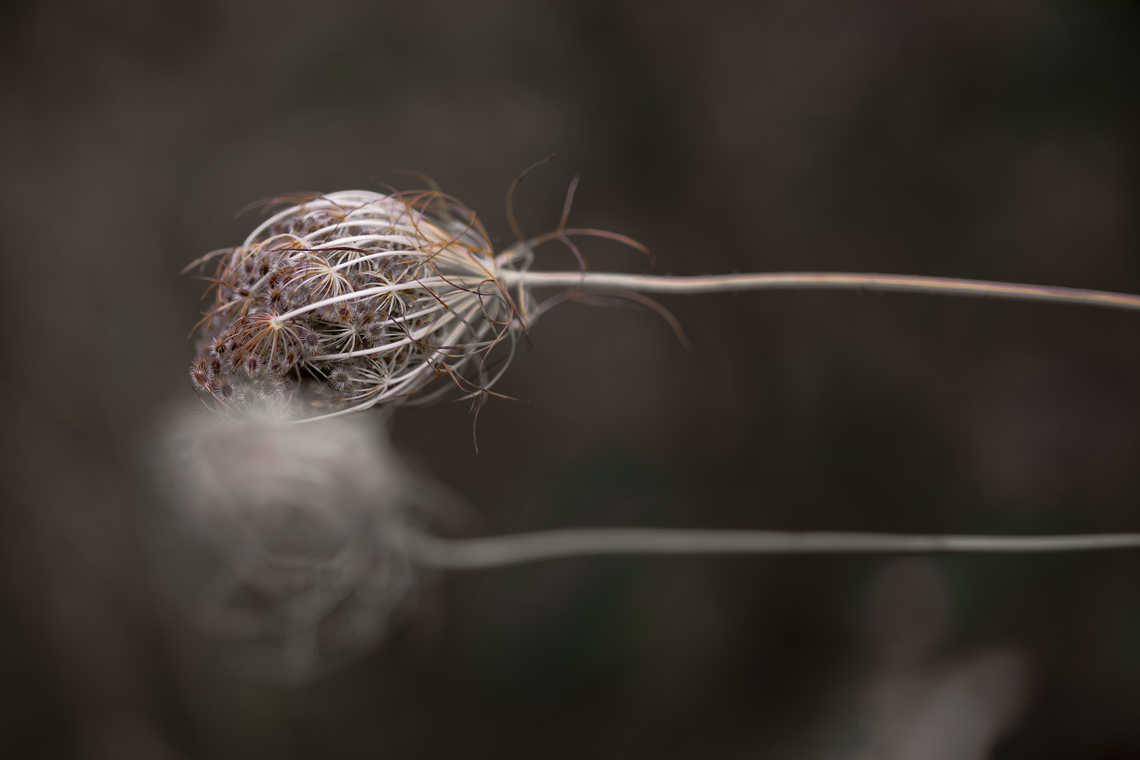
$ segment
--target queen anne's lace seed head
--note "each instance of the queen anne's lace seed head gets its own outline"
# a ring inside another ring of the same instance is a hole
[[[430,191],[385,195],[364,191],[345,191],[314,198],[276,213],[259,225],[240,247],[219,252],[216,273],[211,279],[216,296],[203,321],[190,376],[195,388],[220,408],[286,409],[301,417],[328,416],[407,398],[438,376],[447,374],[467,392],[480,392],[490,385],[478,360],[489,349],[521,327],[520,311],[495,276],[496,262],[482,226],[469,210],[439,193]]]
[[[268,678],[306,679],[363,652],[386,631],[390,616],[414,588],[413,564],[403,542],[402,526],[427,518],[430,488],[421,484],[393,452],[381,427],[351,418],[323,420],[301,427],[281,415],[236,413],[228,417],[183,412],[168,418],[155,463],[168,500],[185,522],[218,555],[210,583],[198,603],[201,626],[232,644],[243,665]],[[247,383],[238,392],[272,393]]]

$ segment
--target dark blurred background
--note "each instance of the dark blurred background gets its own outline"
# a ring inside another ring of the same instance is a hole
[[[349,667],[301,687],[266,684],[242,675],[187,623],[185,594],[170,582],[162,514],[145,458],[164,406],[197,404],[187,375],[202,283],[176,274],[192,258],[240,242],[259,218],[245,204],[287,192],[422,186],[394,169],[421,171],[477,211],[499,246],[512,242],[502,203],[512,177],[553,152],[556,161],[526,177],[515,199],[522,228],[534,235],[555,226],[570,177],[583,175],[571,221],[632,236],[653,249],[659,274],[827,270],[924,274],[1139,292],[1140,8],[1125,2],[648,2],[225,2],[161,3],[106,1],[13,3],[0,12],[0,190],[3,425],[0,527],[0,755],[33,758],[903,757],[906,751],[867,748],[916,731],[993,734],[997,758],[1140,758],[1140,555],[956,558],[585,559],[447,578],[426,588],[379,648]],[[661,299],[689,333],[689,351],[653,313],[567,303],[544,317],[498,389],[522,401],[492,401],[479,416],[477,455],[466,404],[397,410],[391,431],[404,455],[463,495],[484,516],[483,533],[594,525],[1018,533],[1140,531],[1140,320],[1126,311],[920,296],[781,292]],[[592,270],[646,271],[645,258],[608,242],[582,243]],[[571,255],[551,246],[537,268],[572,269]]]

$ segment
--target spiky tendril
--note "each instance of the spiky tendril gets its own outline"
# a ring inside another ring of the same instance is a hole
[[[483,361],[471,362],[523,326],[513,301],[495,276],[496,263],[485,232],[472,211],[437,191],[423,191],[386,195],[364,191],[345,191],[307,199],[269,217],[239,247],[209,254],[194,265],[217,259],[216,274],[210,280],[215,297],[203,320],[190,378],[203,396],[222,409],[261,407],[285,409],[301,417],[332,416],[411,396],[437,376],[447,375],[467,393],[482,394],[498,377],[487,377]]]

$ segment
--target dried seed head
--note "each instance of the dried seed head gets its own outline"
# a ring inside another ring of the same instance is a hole
[[[483,228],[471,211],[436,191],[385,195],[363,191],[346,191],[318,197],[278,212],[258,226],[240,247],[222,252],[212,279],[217,295],[202,323],[192,381],[218,407],[235,411],[249,403],[288,409],[294,417],[329,416],[405,399],[443,373],[472,393],[490,386],[475,359],[522,327],[511,298],[496,278],[496,263]]]

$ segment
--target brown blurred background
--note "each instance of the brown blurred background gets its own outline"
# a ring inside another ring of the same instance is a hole
[[[1137,136],[1140,132],[1140,8],[1125,2],[525,2],[103,2],[36,2],[0,10],[0,256],[4,266],[0,381],[9,400],[0,443],[0,755],[25,758],[824,757],[857,749],[871,732],[862,694],[880,676],[884,637],[927,641],[914,678],[926,684],[994,650],[1020,657],[1020,716],[1005,723],[994,758],[1140,758],[1140,555],[944,558],[914,566],[928,585],[892,592],[893,558],[579,560],[447,578],[427,588],[380,648],[348,668],[304,686],[267,685],[241,675],[189,625],[169,530],[145,458],[164,406],[197,404],[187,376],[202,284],[176,273],[199,254],[240,242],[258,217],[234,213],[252,201],[288,192],[420,186],[394,168],[423,172],[477,211],[499,245],[510,243],[503,194],[518,171],[554,152],[557,160],[526,178],[516,198],[521,226],[533,234],[554,227],[570,177],[582,174],[572,222],[628,234],[653,249],[660,274],[829,270],[913,273],[1140,292]],[[400,409],[391,424],[399,448],[474,504],[488,533],[587,525],[1029,533],[1140,530],[1140,320],[1130,312],[920,296],[787,292],[660,299],[681,321],[694,347],[687,352],[654,314],[568,304],[546,315],[498,389],[523,401],[493,401],[480,414],[476,455],[466,404]],[[606,242],[583,243],[591,268],[645,271],[646,260]],[[570,254],[551,246],[538,268],[573,268]],[[941,613],[922,603],[943,593]]]

